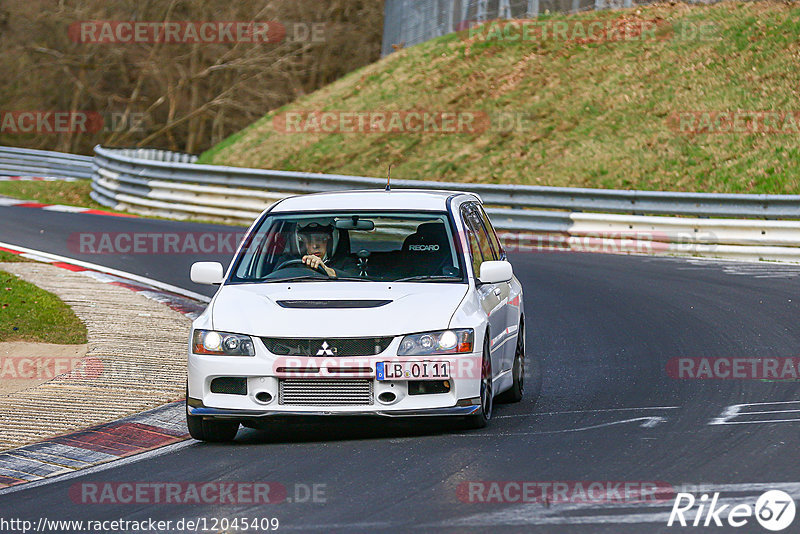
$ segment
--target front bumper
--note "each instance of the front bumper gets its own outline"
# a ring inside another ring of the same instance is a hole
[[[299,365],[288,357],[280,357],[269,352],[259,338],[254,338],[255,357],[213,356],[188,353],[188,392],[187,411],[189,415],[211,418],[254,419],[285,416],[343,415],[395,417],[438,416],[461,416],[473,414],[480,408],[480,381],[482,352],[435,357],[397,357],[401,337],[397,336],[381,354],[375,356],[334,358],[324,357],[299,359],[300,364],[308,366],[314,361],[315,372],[299,375],[285,372],[287,368],[294,368]],[[451,365],[450,389],[447,393],[412,394],[406,381],[378,381],[376,371],[376,361],[419,360],[448,360]],[[294,381],[294,387],[306,380],[353,380],[370,383],[370,401],[345,405],[284,401],[280,389],[282,380]],[[219,377],[232,377],[246,380],[246,393],[226,394],[212,391],[211,382]],[[367,373],[350,373],[347,366],[368,369]],[[381,394],[391,392],[395,400],[385,402],[380,399]],[[266,393],[271,400],[260,401],[257,395]]]
[[[480,397],[459,400],[456,406],[449,407],[402,410],[343,410],[331,411],[323,409],[311,410],[248,410],[215,408],[204,406],[200,399],[187,398],[187,415],[218,419],[256,419],[288,416],[288,417],[344,416],[412,417],[441,416],[466,416],[476,413],[480,408]]]

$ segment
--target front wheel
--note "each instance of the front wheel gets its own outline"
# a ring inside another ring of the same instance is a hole
[[[488,333],[484,347],[481,370],[480,401],[480,407],[477,412],[467,417],[465,427],[469,429],[477,429],[485,427],[492,415],[493,403],[493,388],[491,362],[491,358],[489,350],[488,337]]]
[[[239,423],[235,421],[217,421],[204,419],[199,416],[187,415],[187,424],[191,437],[197,440],[211,442],[226,442],[233,441],[239,429]]]

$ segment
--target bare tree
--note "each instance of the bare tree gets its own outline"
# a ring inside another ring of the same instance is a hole
[[[275,109],[379,58],[382,27],[383,1],[370,0],[168,0],[70,0],[7,0],[0,8],[0,62],[5,76],[0,81],[0,113],[29,110],[46,111],[97,112],[105,118],[101,132],[28,133],[0,131],[0,143],[87,153],[94,144],[152,146],[192,152],[202,151]],[[281,37],[281,26],[287,34],[276,42],[83,42],[75,30],[81,21],[197,22],[208,21],[279,22],[269,37]]]

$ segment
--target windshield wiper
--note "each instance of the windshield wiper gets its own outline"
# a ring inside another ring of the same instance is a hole
[[[462,278],[457,276],[437,275],[417,275],[398,279],[393,281],[396,282],[430,280],[434,281],[451,280],[459,280]]]
[[[351,281],[368,282],[373,281],[366,278],[348,277],[334,277],[324,278],[307,275],[294,277],[275,279],[267,279],[263,282],[285,282],[308,281],[326,282],[331,281]]]
[[[324,278],[309,275],[299,276],[286,278],[270,279],[265,279],[261,281],[265,283],[282,282],[288,282],[311,281],[324,281],[331,280],[331,278]]]

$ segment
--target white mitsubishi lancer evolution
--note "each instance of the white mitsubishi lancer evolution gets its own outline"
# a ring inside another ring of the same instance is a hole
[[[194,321],[190,338],[188,362],[187,420],[192,438],[209,441],[233,440],[241,423],[253,427],[269,418],[303,415],[442,416],[461,417],[468,428],[484,427],[492,415],[493,399],[515,402],[522,398],[525,369],[525,343],[522,289],[477,195],[456,192],[408,190],[321,193],[283,199],[264,212],[249,229],[226,274],[218,262],[198,262],[191,267],[193,282],[221,285],[206,311]]]

